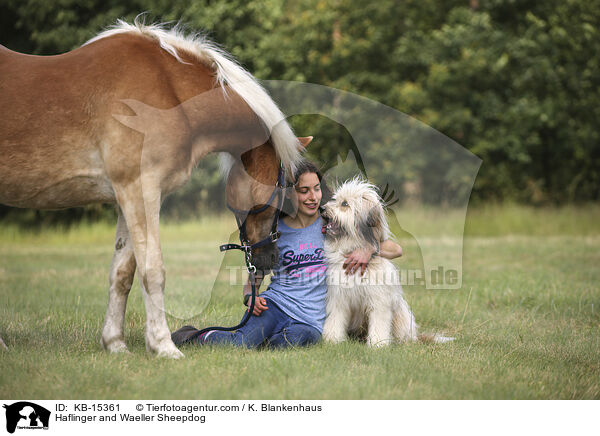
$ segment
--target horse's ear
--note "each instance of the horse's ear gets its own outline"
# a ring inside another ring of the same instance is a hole
[[[310,136],[306,137],[299,137],[297,138],[299,142],[299,147],[298,147],[301,152],[308,146],[313,139],[313,136]]]

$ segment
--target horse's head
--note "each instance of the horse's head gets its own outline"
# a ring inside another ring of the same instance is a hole
[[[267,240],[270,234],[275,231],[285,191],[286,184],[291,181],[292,174],[285,174],[285,179],[279,180],[283,175],[281,171],[281,164],[271,143],[267,142],[242,154],[240,159],[235,162],[229,172],[226,191],[227,195],[227,204],[236,216],[240,230],[241,236],[245,243],[253,244],[262,243],[252,250],[252,262],[258,270],[268,273],[278,262],[279,253],[276,243]],[[306,146],[312,138],[299,138],[301,148]]]
[[[256,244],[268,238],[278,217],[278,207],[285,192],[276,185],[280,166],[272,148],[265,144],[241,154],[241,160],[236,162],[230,169],[227,184],[227,203],[229,207],[235,214],[243,244]],[[278,260],[279,253],[275,243],[267,243],[252,250],[252,262],[258,270],[263,270],[265,274],[275,266]]]

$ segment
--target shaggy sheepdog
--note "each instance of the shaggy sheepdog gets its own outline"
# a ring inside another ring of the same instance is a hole
[[[373,256],[364,275],[356,274],[346,275],[343,268],[344,256],[355,249],[370,246],[378,250],[380,241],[390,238],[390,233],[384,212],[383,203],[375,186],[360,179],[356,178],[341,185],[336,191],[332,200],[325,205],[323,216],[327,222],[323,229],[325,236],[325,251],[328,263],[328,282],[326,311],[327,315],[323,330],[323,337],[325,341],[336,343],[344,341],[349,334],[366,338],[367,345],[375,347],[385,346],[393,342],[417,341],[447,342],[453,339],[437,335],[419,335],[417,325],[409,306],[404,298],[398,272],[392,262],[380,256]]]

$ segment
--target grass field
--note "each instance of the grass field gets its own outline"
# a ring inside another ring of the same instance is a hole
[[[100,350],[99,339],[107,299],[108,269],[112,258],[113,229],[111,224],[85,225],[67,230],[51,230],[40,233],[25,232],[14,227],[0,226],[0,334],[11,351],[0,351],[0,398],[63,399],[301,399],[599,399],[600,389],[600,206],[536,209],[514,206],[491,206],[471,210],[467,217],[463,264],[463,288],[456,291],[431,291],[413,286],[404,290],[422,330],[457,336],[455,343],[436,345],[416,343],[374,350],[354,341],[337,346],[321,344],[305,349],[252,351],[223,347],[186,348],[184,360],[174,361],[154,358],[145,353],[143,302],[137,282],[130,296],[126,321],[126,340],[133,354],[112,356]],[[161,232],[167,272],[168,325],[173,329],[190,322],[199,326],[236,324],[242,313],[240,286],[230,286],[231,270],[223,267],[216,246],[227,239],[235,224],[230,216],[189,223],[164,225]],[[442,223],[458,219],[451,213],[421,213],[406,210],[398,216],[400,222],[418,225],[435,238],[444,234]],[[415,239],[400,238],[406,254],[397,264],[404,268],[420,265]],[[241,255],[233,254],[226,264],[241,263]],[[221,267],[221,274],[216,277],[213,269]],[[449,245],[440,244],[441,252]]]

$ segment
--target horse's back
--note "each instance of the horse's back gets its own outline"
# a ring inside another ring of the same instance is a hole
[[[16,54],[16,53],[4,46],[0,44],[0,64],[6,60],[11,54]]]
[[[125,98],[142,101],[147,105],[159,108],[170,108],[181,102],[167,77],[168,68],[178,68],[176,60],[162,51],[156,42],[142,36],[124,34],[96,41],[67,53],[53,56],[34,56],[17,53],[2,47],[0,53],[0,125],[0,203],[19,207],[54,208],[77,206],[89,203],[114,201],[110,171],[117,165],[123,166],[122,159],[116,159],[115,154],[125,155],[138,166],[142,136],[121,124],[113,118],[113,114],[131,115],[131,111],[120,101]],[[127,172],[126,167],[114,171]]]
[[[22,54],[3,49],[0,54],[0,110],[4,116],[0,119],[0,163],[0,202],[18,207],[57,208],[82,205],[90,202],[110,200],[111,194],[104,179],[99,151],[94,143],[91,122],[94,116],[93,86],[82,79],[90,69],[89,59],[72,53],[54,56],[35,56]]]

